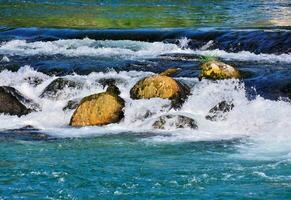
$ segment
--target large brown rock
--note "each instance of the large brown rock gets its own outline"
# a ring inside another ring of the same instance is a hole
[[[20,116],[28,114],[32,112],[32,111],[36,111],[40,109],[38,104],[34,103],[32,100],[25,97],[17,90],[15,88],[8,86],[0,86],[0,113]]]
[[[98,126],[113,123],[119,122],[123,117],[124,100],[118,96],[120,92],[116,86],[109,86],[106,92],[91,95],[83,98],[73,115],[70,122],[70,125],[75,127],[88,126]]]
[[[133,99],[142,99],[159,98],[168,99],[172,100],[172,106],[175,107],[180,107],[185,100],[189,94],[190,92],[189,88],[185,85],[174,79],[170,77],[169,76],[175,72],[177,71],[174,69],[169,69],[160,74],[144,78],[136,83],[132,89],[130,91],[130,97]]]
[[[200,79],[204,78],[217,80],[218,79],[240,78],[240,74],[238,70],[237,70],[233,67],[229,65],[219,61],[212,60],[204,63],[201,66],[202,71],[201,69]]]

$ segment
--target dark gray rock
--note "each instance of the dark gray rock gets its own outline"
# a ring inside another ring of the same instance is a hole
[[[16,140],[33,141],[42,141],[53,140],[57,138],[53,138],[53,137],[41,132],[39,129],[35,128],[32,126],[29,125],[18,129],[13,129],[5,130],[0,132],[0,140],[7,140],[7,139],[11,140]]]
[[[182,82],[178,81],[177,82],[181,89],[182,88],[181,92],[176,96],[172,98],[171,97],[171,102],[172,108],[176,109],[180,109],[183,105],[184,103],[187,99],[190,94],[190,89],[188,85]]]
[[[29,84],[33,86],[37,86],[41,84],[42,82],[43,84],[43,79],[39,78],[40,77],[36,77],[30,76],[32,77],[26,77],[24,80],[29,83]]]
[[[42,98],[44,97],[53,99],[57,99],[61,95],[61,91],[65,88],[67,87],[70,88],[74,88],[81,89],[83,86],[83,84],[79,82],[74,81],[64,78],[58,78],[53,81],[45,88],[43,92],[40,96]]]
[[[234,108],[234,104],[232,102],[226,101],[222,101],[215,106],[209,110],[208,114],[205,118],[208,120],[214,121],[221,120],[225,120],[228,112],[229,112]]]
[[[35,103],[30,99],[24,97],[19,91],[12,87],[6,86],[0,86],[0,113],[2,113],[12,115],[22,116],[32,112],[33,111],[37,111],[40,109],[39,105]]]
[[[181,115],[162,115],[164,116],[160,116],[158,120],[153,123],[153,128],[158,129],[165,129],[166,126],[170,127],[179,128],[187,128],[196,129],[198,128],[197,123],[194,119]]]
[[[82,99],[72,99],[74,100],[69,100],[66,105],[63,109],[63,111],[73,110],[77,108],[81,100]]]

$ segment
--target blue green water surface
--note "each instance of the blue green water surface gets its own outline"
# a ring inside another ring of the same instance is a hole
[[[139,137],[122,134],[118,136],[106,136],[83,139],[69,139],[46,141],[1,141],[0,146],[1,159],[0,164],[1,175],[0,180],[0,199],[7,199],[290,199],[291,192],[290,167],[289,162],[268,161],[248,160],[235,156],[237,152],[235,147],[240,141],[189,142],[185,143],[171,143],[165,144],[146,141]]]

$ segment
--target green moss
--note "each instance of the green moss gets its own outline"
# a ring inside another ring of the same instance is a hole
[[[216,57],[212,55],[202,55],[201,57],[200,55],[199,62],[203,64],[204,63],[211,61],[218,61],[217,57]]]

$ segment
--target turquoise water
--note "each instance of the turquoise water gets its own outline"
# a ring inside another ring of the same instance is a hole
[[[243,141],[228,141],[173,143],[167,144],[144,141],[142,136],[134,136],[130,134],[122,134],[117,136],[106,136],[82,139],[69,139],[33,142],[29,141],[1,141],[0,146],[1,160],[0,164],[1,172],[0,198],[5,199],[51,199],[290,199],[291,192],[290,167],[289,162],[246,160],[237,154],[236,146]]]

